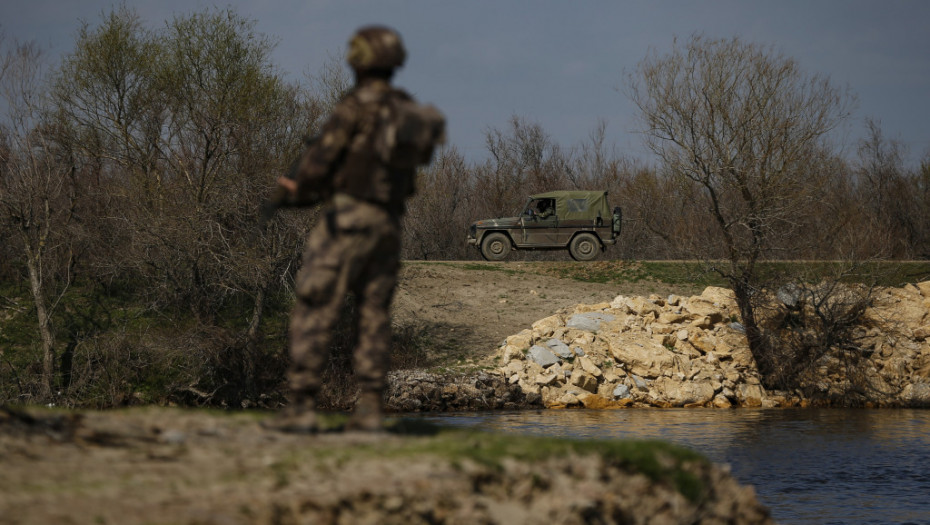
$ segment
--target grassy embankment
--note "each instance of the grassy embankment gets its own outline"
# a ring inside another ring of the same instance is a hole
[[[660,441],[624,440],[586,440],[512,435],[442,427],[414,418],[389,418],[382,436],[349,435],[343,438],[338,434],[347,416],[330,413],[322,414],[323,432],[318,437],[283,435],[262,429],[256,423],[269,415],[261,411],[238,412],[140,407],[84,415],[46,408],[7,412],[0,408],[0,442],[28,448],[31,435],[44,435],[51,438],[37,454],[57,455],[60,443],[64,454],[71,441],[84,443],[86,453],[72,461],[94,462],[94,454],[105,454],[113,464],[108,468],[134,476],[137,484],[155,483],[144,475],[146,457],[155,465],[170,459],[188,458],[181,463],[198,472],[198,485],[219,487],[238,483],[245,468],[251,486],[283,488],[317,476],[312,471],[334,464],[342,468],[364,468],[368,461],[395,462],[402,465],[434,458],[457,469],[466,460],[495,472],[503,472],[513,460],[532,466],[548,460],[584,456],[599,457],[605,464],[629,473],[639,473],[654,481],[671,487],[694,503],[706,496],[705,480],[695,474],[694,466],[707,466],[707,459],[692,450]],[[52,483],[38,478],[29,484],[32,496],[45,490],[69,492],[72,486],[91,497],[123,490],[123,478],[100,474],[100,465],[67,469]],[[242,457],[242,465],[225,462],[234,471],[226,472],[214,460],[217,453],[231,457]],[[28,475],[19,469],[23,457],[10,459],[17,477]],[[261,459],[248,452],[259,441],[263,443]],[[120,453],[106,453],[107,447],[116,447]],[[272,483],[263,483],[263,478],[272,478]]]
[[[689,449],[661,441],[621,440],[581,440],[549,437],[521,436],[447,428],[413,419],[388,420],[386,427],[390,434],[417,436],[423,439],[397,443],[385,449],[382,445],[352,452],[363,456],[367,452],[373,456],[401,458],[412,456],[432,455],[454,462],[466,459],[499,470],[504,459],[513,459],[531,464],[555,457],[594,455],[601,457],[607,462],[632,472],[642,473],[653,481],[670,484],[691,501],[699,499],[704,489],[699,479],[691,473],[682,469],[683,465],[690,462],[707,463],[706,458]],[[345,415],[329,415],[326,423],[329,428],[337,429],[345,422]]]
[[[637,282],[653,282],[694,287],[718,286],[727,287],[727,282],[706,263],[689,261],[595,261],[587,263],[565,262],[472,263],[433,263],[438,264],[461,264],[468,269],[547,275],[586,282],[618,284]],[[842,261],[777,261],[758,263],[759,282],[774,282],[787,276],[799,276],[809,282],[841,276],[844,281],[883,286],[900,286],[930,279],[930,261],[882,261],[853,263]]]

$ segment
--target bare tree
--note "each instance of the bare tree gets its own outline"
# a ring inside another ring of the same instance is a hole
[[[921,226],[919,232],[919,238],[917,242],[916,255],[924,259],[930,259],[930,152],[923,159],[913,175],[912,182],[915,199],[917,200],[918,213],[917,222]]]
[[[259,228],[258,208],[302,146],[302,137],[312,132],[321,117],[319,105],[300,86],[283,81],[270,59],[273,42],[255,30],[255,23],[229,10],[215,9],[173,18],[159,32],[146,29],[133,11],[122,6],[103,16],[99,25],[83,24],[72,53],[65,58],[55,81],[54,98],[60,125],[56,140],[96,170],[100,190],[96,195],[98,257],[92,262],[116,280],[149,298],[149,305],[173,316],[177,308],[196,314],[194,329],[213,332],[218,357],[215,384],[236,384],[244,390],[254,386],[254,371],[266,357],[267,349],[258,345],[269,299],[285,300],[300,256],[300,248],[313,218],[283,213],[263,230]]]
[[[867,119],[868,136],[860,142],[858,149],[858,163],[856,171],[860,202],[868,213],[866,222],[870,227],[866,231],[875,232],[872,236],[863,240],[873,246],[876,253],[882,253],[889,257],[898,259],[911,257],[923,249],[920,242],[925,224],[921,222],[921,212],[919,178],[908,174],[904,164],[904,147],[899,141],[886,139],[877,120]]]
[[[52,320],[55,309],[71,282],[72,251],[67,230],[74,216],[73,170],[64,160],[46,132],[48,112],[42,54],[34,43],[13,44],[3,55],[0,64],[0,97],[7,111],[0,124],[5,142],[0,159],[0,210],[3,222],[16,238],[8,240],[20,249],[29,279],[29,288],[36,313],[42,353],[42,396],[49,397],[54,386],[56,362],[55,333]]]
[[[354,83],[351,72],[347,67],[345,59],[341,56],[331,54],[317,72],[309,72],[304,75],[309,79],[311,88],[310,95],[310,101],[317,106],[322,113],[329,114],[334,106],[339,102],[352,87]]]
[[[473,211],[476,215],[486,217],[515,213],[516,209],[525,203],[526,196],[533,193],[561,189],[568,184],[566,174],[571,169],[571,154],[554,143],[542,127],[517,116],[512,116],[506,130],[491,128],[486,132],[485,139],[490,158],[472,170],[476,194],[483,196]]]
[[[862,318],[873,298],[876,286],[865,284],[876,280],[876,267],[869,261],[823,262],[816,275],[797,275],[769,297],[762,311],[765,336],[772,339],[768,349],[770,359],[781,364],[768,379],[770,385],[785,390],[801,390],[809,399],[828,398],[832,403],[851,405],[862,404],[868,399],[869,381],[864,381],[860,368],[863,358],[871,353],[872,348],[863,348]],[[843,375],[845,384],[828,386],[823,380],[822,368]]]
[[[823,77],[805,75],[795,61],[763,47],[736,39],[718,41],[694,35],[684,46],[676,41],[671,52],[665,55],[654,54],[643,60],[630,80],[630,96],[641,112],[647,145],[659,156],[665,170],[686,186],[694,186],[695,204],[706,222],[695,226],[714,230],[713,245],[691,247],[696,256],[708,259],[720,256],[725,262],[712,267],[728,280],[735,293],[751,349],[763,374],[768,376],[777,365],[767,360],[751,300],[758,287],[756,264],[777,243],[777,239],[803,224],[797,219],[817,202],[818,188],[811,183],[812,165],[822,158],[819,153],[827,134],[848,116],[851,98]],[[675,237],[674,242],[687,242],[688,238]]]
[[[439,150],[431,165],[419,171],[416,184],[418,192],[409,200],[404,220],[404,249],[406,257],[417,259],[458,259],[467,257],[466,247],[463,241],[468,225],[475,220],[470,211],[474,199],[464,158],[453,146]]]
[[[257,231],[257,205],[301,146],[300,137],[308,133],[319,119],[319,108],[307,104],[299,87],[283,82],[270,63],[271,41],[254,31],[254,23],[228,10],[213,10],[174,18],[161,33],[145,30],[134,12],[122,6],[105,16],[99,26],[84,25],[79,33],[75,52],[66,58],[56,84],[56,102],[71,131],[61,142],[71,141],[89,158],[100,164],[108,185],[106,215],[109,231],[125,232],[117,241],[121,256],[103,264],[116,264],[132,271],[160,304],[185,305],[206,319],[231,297],[252,296],[255,306],[249,333],[253,333],[262,313],[266,290],[282,277],[275,272],[293,268],[302,227],[291,221],[277,221],[262,235]]]

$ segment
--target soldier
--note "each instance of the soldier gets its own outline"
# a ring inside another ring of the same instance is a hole
[[[554,211],[551,199],[540,199],[537,204],[537,216],[541,219],[546,219],[553,215]]]
[[[444,140],[444,121],[434,107],[415,104],[407,93],[390,85],[394,71],[404,63],[406,53],[398,32],[385,27],[373,26],[361,29],[350,39],[347,60],[356,75],[356,85],[335,107],[318,140],[303,152],[295,179],[280,178],[277,182],[299,202],[328,201],[320,220],[310,234],[296,285],[297,301],[291,319],[289,336],[292,362],[288,377],[291,390],[291,406],[269,426],[292,432],[316,432],[315,400],[321,386],[321,375],[336,324],[348,293],[355,293],[359,310],[358,339],[352,360],[361,391],[359,400],[346,426],[348,430],[380,431],[382,423],[382,394],[385,389],[391,339],[389,309],[397,278],[401,237],[400,220],[405,208],[405,199],[413,193],[416,167],[429,162],[434,145]]]

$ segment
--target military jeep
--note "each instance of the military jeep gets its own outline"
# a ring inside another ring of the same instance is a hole
[[[497,261],[505,259],[512,250],[556,250],[567,249],[573,259],[581,261],[592,260],[609,245],[614,245],[621,229],[621,209],[617,206],[611,213],[605,191],[554,191],[530,196],[526,204],[518,216],[477,221],[469,227],[467,242],[477,248],[486,260]]]

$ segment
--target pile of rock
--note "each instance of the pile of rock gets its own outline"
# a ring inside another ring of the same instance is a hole
[[[517,409],[532,406],[519,386],[508,382],[499,375],[486,373],[481,371],[468,374],[436,373],[419,370],[402,370],[390,372],[388,379],[388,387],[384,397],[386,409],[398,412],[430,412]]]
[[[530,328],[507,338],[499,351],[504,361],[498,372],[511,384],[519,386],[529,400],[552,408],[579,406],[598,408],[633,406],[682,407],[768,407],[802,405],[808,402],[800,393],[766,392],[748,347],[732,291],[710,286],[699,297],[616,297],[611,303],[580,305],[538,321]],[[905,406],[930,405],[930,281],[914,286],[883,290],[876,294],[861,331],[860,344],[875,349],[862,370],[873,387],[875,403]],[[822,366],[824,390],[848,382],[841,367],[826,358]]]
[[[901,406],[913,406],[930,407],[930,280],[915,285],[910,284],[900,288],[886,288],[876,294],[872,305],[865,313],[858,345],[873,352],[866,367],[862,372],[866,377],[877,402]],[[828,359],[821,371],[828,375],[830,385],[835,384],[842,373],[842,364]]]

